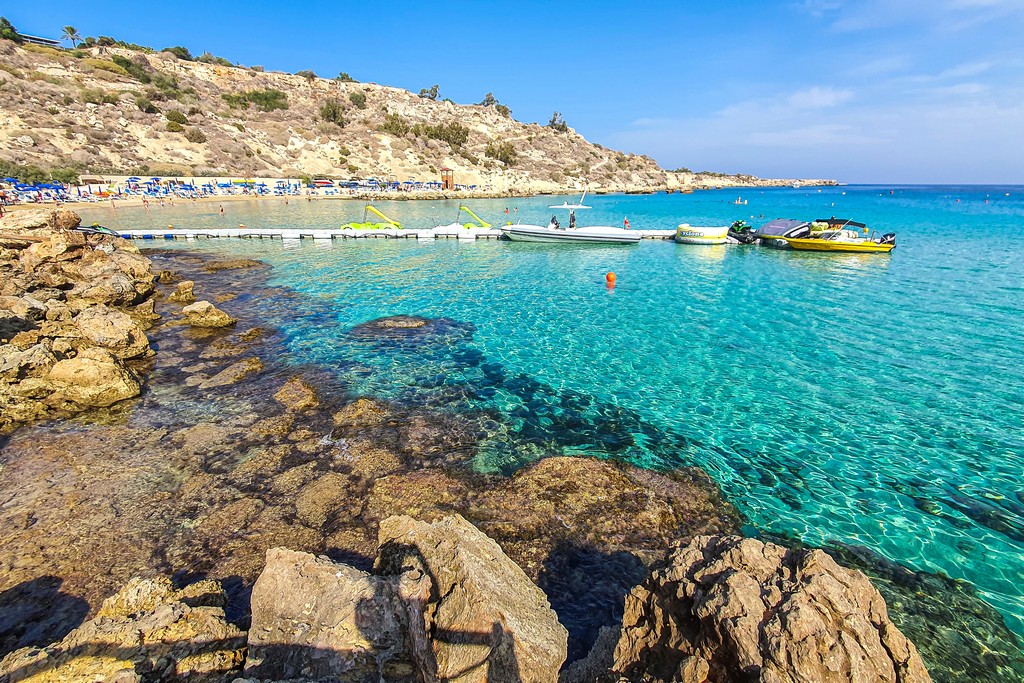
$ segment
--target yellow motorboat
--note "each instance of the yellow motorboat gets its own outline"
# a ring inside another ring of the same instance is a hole
[[[801,238],[773,237],[773,239],[784,240],[794,249],[798,250],[832,252],[855,253],[889,253],[896,247],[894,233],[888,241],[887,235],[877,239],[860,238],[856,239],[831,239],[827,237],[819,238]]]
[[[787,246],[796,250],[844,253],[889,253],[896,247],[896,233],[888,233],[879,237],[869,236],[867,227],[862,223],[858,223],[848,219],[838,219],[834,217],[827,219],[819,219],[811,223],[782,219],[772,220],[756,232],[762,243],[770,246],[783,247]]]

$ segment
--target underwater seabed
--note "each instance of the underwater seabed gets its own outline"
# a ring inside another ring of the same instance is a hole
[[[261,296],[261,311],[286,339],[289,360],[328,368],[360,394],[466,408],[492,420],[473,462],[485,471],[504,472],[552,447],[628,460],[652,469],[695,463],[709,472],[756,528],[823,546],[832,542],[868,548],[902,565],[970,581],[1018,633],[1024,633],[1024,510],[1019,406],[1024,402],[1024,328],[1018,301],[1024,276],[1024,239],[1016,228],[1024,217],[1024,192],[991,188],[887,188],[852,187],[746,192],[748,216],[736,215],[735,191],[647,197],[593,197],[593,220],[618,225],[626,215],[635,228],[696,224],[727,224],[738,218],[845,215],[899,235],[899,247],[888,255],[824,255],[731,246],[714,252],[672,243],[642,243],[628,249],[484,243],[407,244],[370,239],[337,244],[217,243],[166,246],[262,259],[273,265],[272,282],[318,304],[315,313]],[[347,333],[361,323],[396,313],[453,321],[429,352],[397,342],[385,351]],[[328,219],[329,202],[288,209],[231,207],[233,223],[304,226]],[[404,224],[448,222],[458,206],[441,202],[385,208]],[[549,199],[493,201],[473,208],[487,221],[512,204],[524,222],[548,219]],[[117,211],[119,221],[216,222],[198,209],[176,215]],[[604,286],[608,271],[618,273],[617,288]]]
[[[500,351],[483,350],[487,326],[447,316],[429,318],[420,327],[379,330],[364,324],[377,318],[373,295],[343,301],[266,283],[281,272],[255,269],[192,275],[201,294],[233,293],[224,304],[243,320],[230,339],[212,339],[195,331],[153,335],[157,353],[144,397],[70,421],[24,428],[0,446],[8,478],[3,490],[12,501],[3,538],[8,576],[31,576],[37,568],[68,579],[60,590],[69,619],[82,611],[73,596],[116,586],[144,568],[186,579],[204,575],[232,578],[234,614],[244,613],[244,581],[258,574],[265,544],[298,545],[335,555],[343,548],[373,548],[352,521],[368,512],[297,503],[294,488],[311,477],[327,478],[334,487],[357,461],[317,464],[317,452],[342,446],[329,421],[290,422],[283,415],[267,415],[270,394],[296,371],[310,376],[328,401],[365,396],[388,400],[415,415],[434,415],[430,424],[414,419],[404,447],[453,467],[505,475],[550,455],[594,455],[664,471],[699,463],[736,495],[754,526],[776,507],[758,508],[754,494],[807,514],[808,501],[831,500],[838,511],[847,504],[827,452],[837,452],[842,420],[827,435],[817,426],[811,433],[823,446],[751,449],[752,437],[776,443],[775,432],[747,422],[731,436],[706,436],[700,427],[741,421],[758,397],[751,387],[715,385],[728,412],[702,404],[667,429],[657,417],[676,402],[650,402],[637,411],[635,401],[578,389],[571,382],[512,367]],[[966,670],[974,680],[1007,680],[1024,672],[1024,659],[1013,636],[968,585],[909,571],[858,545],[877,547],[877,537],[832,548],[877,579],[898,625],[919,645],[936,680],[960,680]],[[388,279],[429,268],[441,256],[465,259],[466,252],[455,249],[416,254],[383,248],[352,277]],[[581,651],[626,587],[602,587],[600,603],[581,615],[563,601],[555,605]],[[264,373],[209,393],[196,385],[225,364],[249,354],[267,358]],[[637,577],[637,558],[612,559],[565,549],[560,572],[544,574],[552,587],[569,581],[573,566],[628,566],[630,577]],[[636,359],[594,350],[591,370],[638,377],[651,370]],[[870,489],[905,483],[864,479],[852,504],[869,516],[892,502]],[[155,252],[154,269],[179,272],[202,265],[181,252]],[[423,309],[413,290],[385,287],[392,313]],[[476,253],[467,265],[484,258],[479,274],[520,274],[493,251]],[[822,528],[802,527],[788,544],[827,534],[843,520],[821,517]],[[678,350],[672,359],[683,364],[713,361],[698,349]],[[292,252],[300,263],[337,254],[312,247]],[[589,271],[601,254],[574,254],[568,258]],[[561,294],[569,303],[590,297],[568,286]],[[458,488],[450,480],[434,478],[426,489]],[[614,302],[616,296],[598,282],[598,301]],[[533,342],[538,355],[549,349],[539,332]],[[453,297],[454,282],[441,282],[438,290]],[[323,534],[296,522],[296,515],[307,524],[323,524]],[[293,262],[268,253],[281,269]],[[527,320],[543,331],[550,320]],[[410,480],[410,495],[424,488]],[[914,492],[929,490],[919,480]],[[643,386],[631,385],[642,399]]]

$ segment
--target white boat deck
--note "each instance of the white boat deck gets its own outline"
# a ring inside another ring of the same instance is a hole
[[[420,240],[453,239],[468,241],[501,239],[503,235],[499,228],[456,228],[448,227],[418,230],[402,229],[372,229],[366,230],[344,229],[267,229],[249,228],[213,229],[190,229],[169,227],[165,229],[134,229],[118,231],[122,237],[138,240],[162,239],[167,240],[189,240],[223,238],[301,240],[305,239],[322,240],[353,239],[415,239]],[[638,230],[642,239],[672,240],[675,230]]]

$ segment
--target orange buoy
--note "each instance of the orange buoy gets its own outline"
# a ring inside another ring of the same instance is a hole
[[[613,272],[608,272],[606,276],[606,283],[608,287],[615,287],[616,283],[616,274]]]

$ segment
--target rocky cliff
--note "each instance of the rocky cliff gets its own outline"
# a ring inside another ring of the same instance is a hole
[[[593,190],[639,192],[666,189],[791,184],[793,180],[763,180],[753,177],[668,172],[648,157],[611,150],[592,143],[564,124],[556,127],[516,121],[504,107],[437,101],[392,87],[184,60],[169,52],[147,53],[112,47],[65,51],[1,40],[0,45],[0,161],[49,169],[64,167],[99,176],[125,174],[183,176],[244,175],[266,177],[322,176],[438,180],[440,168],[453,168],[456,182],[506,193],[554,192],[582,187],[585,180]]]

